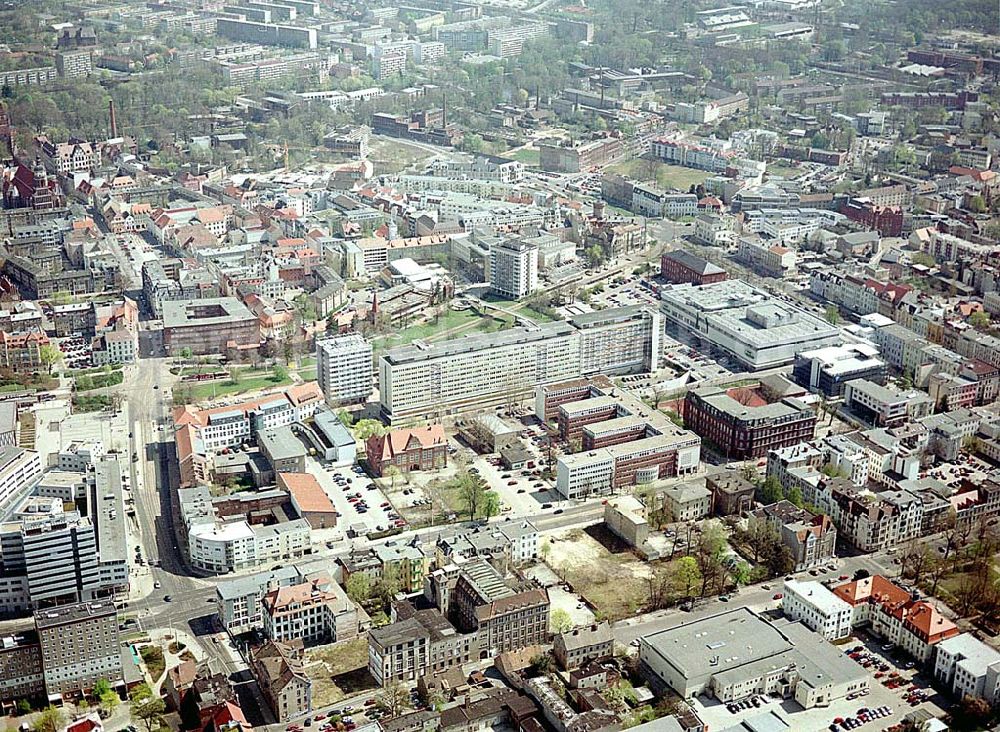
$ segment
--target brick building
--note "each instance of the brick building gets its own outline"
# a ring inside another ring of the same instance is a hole
[[[702,258],[680,249],[663,253],[661,260],[661,275],[671,284],[690,283],[697,285],[709,284],[722,281],[727,279],[727,272],[723,269]]]
[[[389,465],[395,465],[401,473],[416,470],[429,470],[444,467],[447,463],[447,442],[443,427],[439,423],[428,427],[393,430],[384,435],[376,435],[369,438],[366,443],[366,451],[369,467],[376,476],[381,476]]]
[[[768,404],[755,393],[740,389],[725,390],[718,387],[702,387],[689,392],[685,400],[684,417],[686,426],[711,444],[728,459],[745,459],[765,457],[770,450],[812,439],[817,421],[815,413],[803,402],[793,397]]]

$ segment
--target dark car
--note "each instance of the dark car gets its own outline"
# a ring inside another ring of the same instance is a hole
[[[550,503],[543,503],[541,507],[543,509],[547,509],[552,507],[552,504]]]
[[[166,602],[170,602],[172,601],[172,597],[169,595],[165,595],[163,599],[165,603]]]

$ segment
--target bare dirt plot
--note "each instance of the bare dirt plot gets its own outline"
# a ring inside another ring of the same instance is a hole
[[[305,670],[312,681],[313,703],[314,708],[318,709],[334,704],[347,697],[375,688],[375,682],[367,670],[368,656],[368,645],[366,636],[354,640],[318,647],[307,651],[307,661]]]
[[[636,614],[649,600],[648,580],[652,572],[650,565],[641,561],[632,552],[624,551],[613,553],[592,535],[580,529],[571,529],[554,535],[543,540],[545,561],[579,593],[595,610],[598,619],[616,620]]]

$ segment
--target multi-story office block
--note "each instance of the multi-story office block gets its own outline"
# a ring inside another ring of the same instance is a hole
[[[538,287],[538,247],[523,241],[511,239],[498,242],[490,247],[490,287],[492,292],[504,298],[516,300],[531,294]]]
[[[317,340],[317,378],[321,389],[328,403],[335,404],[352,404],[365,402],[373,391],[373,348],[360,334],[348,334]]]
[[[562,381],[582,375],[605,373],[617,374],[655,370],[658,366],[660,346],[660,321],[658,312],[646,307],[635,306],[605,310],[575,317],[568,321],[548,323],[529,328],[514,328],[500,332],[429,344],[420,341],[390,350],[379,359],[379,384],[382,416],[393,422],[431,417],[519,402],[530,394],[537,385]]]
[[[123,674],[117,612],[112,602],[98,603],[83,603],[59,606],[36,613],[35,622],[40,644],[44,671],[45,686],[50,697],[57,694],[74,694],[90,691],[96,682],[103,679],[114,685],[122,680]]]
[[[41,651],[37,633],[32,629],[26,629],[0,635],[0,701],[12,703],[17,700],[38,698],[45,693]]]

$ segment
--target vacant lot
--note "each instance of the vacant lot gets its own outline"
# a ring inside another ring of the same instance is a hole
[[[373,138],[371,142],[371,151],[369,156],[380,175],[399,173],[413,166],[428,158],[431,154],[424,149],[407,144],[403,141],[385,138]]]
[[[662,188],[688,191],[691,185],[697,185],[703,183],[709,174],[705,171],[670,165],[641,158],[637,158],[609,166],[608,171],[628,176],[643,182],[655,180],[656,184]]]
[[[318,647],[307,651],[306,672],[312,681],[313,707],[317,709],[333,704],[347,697],[375,687],[375,682],[367,671],[368,655],[368,645],[366,636],[337,644]]]
[[[574,529],[554,535],[545,541],[549,546],[544,550],[546,563],[571,585],[594,609],[599,619],[616,620],[636,614],[648,601],[648,580],[652,574],[651,565],[641,561],[629,551],[624,551],[613,553],[592,535],[582,530]]]

